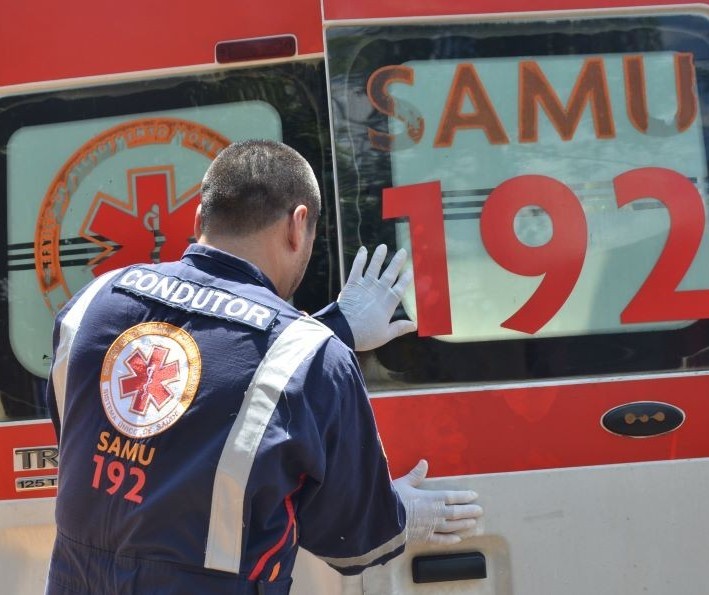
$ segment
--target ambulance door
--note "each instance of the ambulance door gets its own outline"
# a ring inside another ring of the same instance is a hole
[[[402,557],[345,583],[350,592],[502,595],[693,594],[706,592],[706,553],[709,547],[709,513],[704,503],[709,485],[709,274],[709,232],[707,228],[707,140],[709,136],[709,23],[706,14],[679,11],[605,15],[594,14],[480,21],[332,24],[325,32],[343,261],[347,271],[359,244],[407,248],[415,280],[397,315],[417,320],[419,331],[361,357],[382,439],[394,477],[406,473],[422,456],[430,460],[428,488],[475,489],[486,512],[474,537],[453,547],[410,546]]]
[[[334,237],[335,216],[329,158],[323,60],[310,60],[117,83],[98,81],[88,86],[0,98],[0,208],[6,223],[0,227],[0,529],[0,566],[3,594],[28,595],[42,592],[55,529],[53,513],[58,461],[56,438],[43,401],[51,357],[53,317],[74,292],[103,272],[137,262],[154,262],[177,259],[193,238],[193,223],[201,179],[211,160],[230,142],[251,138],[267,138],[286,142],[307,157],[322,184],[323,208],[313,259],[294,304],[311,312],[334,300],[339,274]]]

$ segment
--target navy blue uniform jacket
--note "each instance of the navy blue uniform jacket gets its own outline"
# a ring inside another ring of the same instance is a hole
[[[57,317],[54,334],[54,355],[47,400],[60,443],[60,466],[56,518],[58,532],[48,578],[47,593],[287,593],[298,546],[305,548],[342,573],[351,574],[394,557],[404,549],[405,512],[392,485],[359,367],[352,351],[331,329],[351,341],[350,329],[336,306],[324,310],[319,320],[306,316],[278,297],[271,282],[251,264],[211,247],[195,244],[177,262],[134,266],[105,274],[77,293]]]

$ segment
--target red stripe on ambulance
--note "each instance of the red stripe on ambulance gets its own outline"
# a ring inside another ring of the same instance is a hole
[[[616,464],[624,463],[709,457],[709,433],[706,428],[706,396],[709,392],[709,374],[680,377],[648,378],[640,380],[593,380],[573,384],[503,387],[488,390],[390,396],[371,399],[393,477],[403,475],[422,457],[428,458],[431,476],[449,476]],[[634,438],[612,434],[600,425],[604,414],[614,407],[638,401],[654,401],[671,404],[686,413],[685,422],[674,431],[653,437]]]

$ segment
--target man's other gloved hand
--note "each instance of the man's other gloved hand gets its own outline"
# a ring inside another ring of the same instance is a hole
[[[416,330],[416,323],[409,320],[390,321],[413,277],[412,273],[409,269],[399,276],[406,260],[406,251],[402,249],[395,254],[385,271],[379,276],[381,268],[387,253],[387,246],[382,244],[375,249],[367,270],[363,272],[367,257],[366,247],[361,247],[357,253],[348,279],[337,300],[340,309],[350,327],[353,336],[355,351],[368,351],[381,346],[399,336]]]
[[[407,475],[392,482],[405,507],[407,516],[406,528],[407,542],[430,543],[441,545],[450,545],[458,543],[464,539],[473,535],[478,518],[484,513],[479,505],[473,504],[479,495],[472,491],[427,490],[418,488],[426,476],[428,469],[428,462],[422,459]]]

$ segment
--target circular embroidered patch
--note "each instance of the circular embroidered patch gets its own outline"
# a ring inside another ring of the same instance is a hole
[[[149,322],[139,324],[123,332],[113,343],[105,355],[101,375],[101,396],[104,410],[112,425],[122,434],[135,438],[153,436],[166,430],[178,421],[191,404],[197,390],[201,375],[201,357],[197,344],[187,332],[180,328],[165,322]]]

